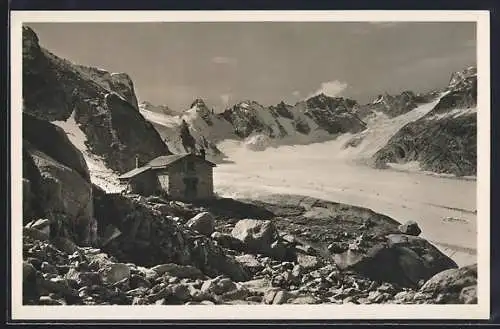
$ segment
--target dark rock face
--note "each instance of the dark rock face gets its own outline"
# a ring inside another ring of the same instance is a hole
[[[208,108],[205,103],[202,99],[197,99],[191,104],[191,108],[192,108],[196,107],[196,111],[200,116],[207,124],[207,125],[212,126],[213,124],[211,117],[214,113],[210,110]]]
[[[303,118],[294,114],[295,108],[282,102],[277,105],[266,108],[253,101],[246,101],[238,104],[228,109],[221,114],[222,119],[223,118],[234,126],[234,133],[241,138],[245,138],[254,133],[258,133],[266,135],[272,138],[282,138],[288,135],[282,123],[283,120],[292,120],[292,124],[297,132],[308,135],[312,129]],[[366,124],[353,113],[358,104],[353,100],[341,98],[333,98],[323,94],[312,97],[303,103],[296,105],[300,107],[300,113],[310,118],[323,130],[333,135],[348,132],[358,132],[365,129]],[[266,122],[261,117],[266,111],[270,114],[274,121]]]
[[[75,120],[87,138],[87,145],[92,152],[103,157],[110,168],[122,172],[132,169],[135,164],[135,155],[138,154],[142,161],[148,161],[159,155],[170,154],[169,150],[156,131],[137,111],[137,101],[133,92],[133,86],[128,75],[113,75],[111,80],[99,81],[100,74],[95,79],[82,72],[80,68],[63,59],[59,58],[39,46],[35,33],[29,27],[23,27],[23,87],[24,111],[46,121],[67,120],[73,112]],[[90,73],[99,71],[94,70]]]
[[[304,114],[314,120],[316,124],[330,134],[334,134],[350,132],[359,132],[365,129],[366,124],[354,114],[353,109],[357,106],[357,102],[353,100],[338,97],[334,98],[322,94],[310,98],[306,101],[307,109]]]
[[[383,168],[388,163],[405,163],[411,161],[418,161],[422,169],[439,173],[449,173],[459,176],[476,175],[477,165],[477,116],[475,112],[454,115],[452,111],[456,109],[471,108],[476,106],[476,79],[475,70],[471,69],[454,75],[451,81],[446,94],[432,110],[419,120],[409,123],[396,133],[383,148],[376,152],[373,158],[377,166]]]
[[[122,97],[128,102],[136,109],[138,110],[138,104],[137,99],[135,94],[134,85],[132,80],[128,74],[124,73],[110,73],[107,71],[92,67],[88,67],[80,65],[75,65],[75,66],[79,72],[99,82],[104,85],[108,89],[116,93]]]
[[[29,144],[33,148],[42,152],[66,166],[73,169],[78,173],[88,182],[90,182],[90,177],[85,159],[80,151],[71,143],[66,134],[62,129],[49,122],[39,119],[27,113],[23,113],[23,137]]]
[[[257,104],[251,104],[247,105],[237,104],[231,108],[226,110],[222,113],[223,118],[232,124],[234,128],[234,132],[237,136],[241,138],[245,138],[255,132],[268,134],[272,134],[272,129],[259,120],[257,113],[254,109],[249,107],[249,105],[255,105],[260,106]]]
[[[387,242],[375,246],[369,249],[366,253],[349,250],[341,254],[335,255],[336,262],[341,268],[354,270],[374,280],[380,280],[397,284],[408,287],[418,287],[421,282],[424,282],[434,275],[440,272],[448,269],[457,268],[456,263],[425,240],[414,236],[398,234],[392,234],[387,236]]]
[[[307,123],[303,120],[300,118],[296,118],[293,123],[293,124],[295,128],[298,132],[306,135],[310,133],[311,129]]]
[[[180,128],[180,137],[182,141],[182,144],[186,152],[195,151],[196,149],[196,141],[189,131],[189,127],[185,120],[182,120],[182,122]]]
[[[421,104],[430,102],[437,96],[433,93],[423,94],[416,94],[411,91],[404,91],[398,95],[390,95],[386,93],[378,96],[378,98],[372,103],[361,106],[359,110],[361,117],[375,111],[384,113],[392,118],[406,113],[414,109]]]
[[[92,243],[93,206],[89,172],[85,161],[80,151],[74,147],[62,129],[46,121],[38,119],[23,112],[23,176],[29,183],[29,188],[30,204],[26,206],[26,211],[23,215],[25,221],[29,221],[35,216],[47,216],[70,235],[80,243]],[[62,231],[55,234],[64,234]]]
[[[477,136],[477,118],[475,113],[453,118],[447,118],[439,120],[428,121],[420,119],[407,125],[391,138],[387,144],[374,155],[378,167],[383,167],[387,163],[402,163],[418,160],[422,169],[440,173],[450,173],[458,176],[471,175],[476,175],[477,148],[476,144]]]
[[[453,73],[448,87],[448,93],[440,99],[439,103],[435,106],[430,115],[434,114],[445,113],[450,110],[461,108],[471,108],[477,106],[477,70],[475,67],[471,67],[459,72]]]
[[[284,103],[285,102],[280,102],[279,104],[275,106],[271,106],[270,109],[276,116],[279,116],[290,119],[294,119],[293,113],[291,112],[289,108],[290,106]]]

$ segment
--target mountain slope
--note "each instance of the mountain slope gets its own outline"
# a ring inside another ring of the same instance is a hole
[[[138,104],[138,106],[139,110],[168,115],[177,115],[181,113],[177,112],[165,105],[159,105],[157,106],[147,101],[143,101]]]
[[[190,109],[180,114],[173,113],[169,115],[163,111],[157,111],[161,107],[145,106],[144,102],[140,104],[140,112],[154,127],[159,133],[164,141],[174,153],[181,153],[193,150],[205,149],[207,156],[211,161],[219,162],[226,156],[217,148],[216,143],[222,136],[226,136],[230,129],[224,121],[213,115],[202,100],[196,100],[192,105]]]
[[[385,114],[390,118],[405,114],[423,104],[431,102],[439,96],[439,92],[433,92],[422,94],[416,94],[412,91],[404,91],[398,95],[390,95],[386,93],[378,96],[373,102],[360,106],[358,111],[358,115],[363,118],[366,116],[375,112],[380,112]]]
[[[451,78],[447,89],[434,108],[419,120],[409,123],[390,139],[387,144],[374,155],[374,159],[378,167],[385,167],[394,163],[399,164],[406,164],[414,161],[419,165],[420,169],[440,173],[444,173],[462,176],[476,175],[477,139],[477,76],[475,67],[471,67],[461,72],[454,73]]]
[[[54,122],[65,122],[72,117],[75,125],[66,125],[68,135],[81,131],[85,137],[84,145],[87,151],[101,159],[107,168],[120,172],[132,169],[135,165],[135,158],[137,154],[142,162],[148,161],[157,156],[171,153],[151,124],[145,120],[139,112],[132,82],[126,74],[111,74],[102,70],[75,65],[56,56],[40,46],[36,34],[28,27],[23,27],[23,89],[24,111],[44,120]]]

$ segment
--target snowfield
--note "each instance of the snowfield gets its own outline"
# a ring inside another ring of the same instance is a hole
[[[375,169],[365,165],[376,151],[385,145],[392,135],[409,122],[419,119],[430,111],[438,101],[437,100],[394,118],[389,118],[378,112],[368,122],[368,129],[358,134],[344,134],[334,140],[306,145],[283,146],[264,148],[259,144],[258,152],[242,145],[249,142],[225,141],[217,145],[234,163],[222,164],[215,168],[214,179],[216,193],[222,196],[241,198],[262,198],[271,193],[283,193],[305,195],[332,201],[370,208],[375,211],[389,216],[401,222],[412,220],[418,222],[423,231],[422,236],[430,240],[460,265],[465,265],[477,262],[476,199],[476,182],[474,178],[459,179],[443,175],[431,174],[419,171],[418,163],[410,163],[399,167],[395,165],[393,169]],[[353,138],[362,140],[356,147],[345,147]]]
[[[287,146],[255,152],[241,147],[238,142],[226,142],[218,145],[235,164],[221,164],[215,168],[214,181],[216,193],[222,196],[240,198],[263,198],[266,194],[283,193],[305,195],[331,201],[366,207],[402,222],[412,220],[418,222],[423,232],[422,236],[433,242],[460,265],[470,264],[476,262],[476,182],[472,180],[463,180],[432,176],[423,173],[373,169],[367,166],[344,162],[332,156],[338,143],[337,140],[309,145]]]

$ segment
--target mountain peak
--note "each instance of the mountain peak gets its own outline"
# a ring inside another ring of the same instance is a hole
[[[37,34],[29,27],[25,26],[23,26],[23,32],[22,30],[23,38],[23,58],[31,58],[33,57],[40,52],[40,48],[39,41]]]
[[[190,107],[191,108],[198,107],[196,108],[204,109],[208,109],[207,105],[206,104],[203,99],[199,98],[198,98],[194,100]]]
[[[471,66],[461,71],[455,72],[451,75],[451,76],[448,88],[453,88],[458,85],[464,82],[465,80],[470,79],[475,79],[477,76],[477,69],[475,66]]]
[[[356,101],[348,98],[338,97],[332,97],[327,95],[323,93],[321,93],[306,99],[306,103],[309,108],[318,108],[327,110],[335,110],[336,108],[343,107],[349,109],[357,105]]]
[[[151,112],[159,113],[169,115],[176,115],[176,113],[166,105],[155,105],[148,101],[142,101],[139,105],[139,109],[141,110],[145,110]]]

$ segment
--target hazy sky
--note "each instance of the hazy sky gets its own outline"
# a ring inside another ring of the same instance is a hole
[[[177,110],[187,108],[195,98],[202,98],[218,110],[229,104],[248,99],[267,105],[275,104],[282,100],[291,104],[321,90],[328,94],[351,97],[363,103],[369,101],[382,92],[396,93],[405,90],[423,91],[446,86],[452,72],[476,64],[476,32],[475,23],[289,23],[229,23],[47,23],[27,24],[38,34],[41,45],[59,56],[80,64],[99,67],[112,72],[126,72],[132,77],[139,101],[147,100],[155,104],[165,104]]]

